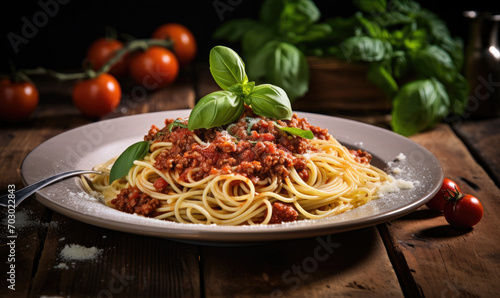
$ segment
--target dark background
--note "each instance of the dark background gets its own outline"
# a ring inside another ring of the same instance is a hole
[[[18,68],[29,68],[41,66],[58,70],[68,70],[79,69],[88,47],[93,40],[103,36],[105,26],[113,26],[120,32],[127,33],[138,38],[149,38],[154,29],[162,24],[172,22],[182,23],[192,30],[198,42],[199,49],[197,60],[207,61],[208,51],[217,42],[211,40],[211,33],[226,20],[245,17],[257,18],[261,0],[204,0],[126,1],[93,1],[59,0],[67,4],[61,4],[56,0],[40,0],[38,1],[2,1],[0,5],[1,55],[0,69],[3,74],[8,70],[8,59],[12,60]],[[468,23],[462,16],[463,10],[478,10],[499,13],[499,8],[493,8],[491,3],[496,1],[426,1],[419,1],[422,6],[438,14],[448,25],[452,35],[460,37],[467,41]],[[19,51],[15,53],[7,37],[9,31],[22,36],[23,17],[31,21],[36,13],[43,9],[38,2],[58,4],[58,12],[48,18],[46,25],[40,27],[35,35],[28,39],[28,43],[19,45]],[[349,17],[357,10],[351,1],[316,0],[315,2],[320,9],[324,18],[339,16]],[[216,1],[228,4],[232,10],[228,10],[223,13],[222,20],[214,7]]]

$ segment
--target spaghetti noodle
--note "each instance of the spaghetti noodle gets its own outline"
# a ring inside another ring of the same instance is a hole
[[[338,214],[357,207],[379,197],[377,191],[381,185],[394,179],[383,171],[370,164],[371,155],[361,150],[350,150],[343,146],[324,129],[312,126],[303,118],[299,118],[294,114],[290,121],[277,121],[254,114],[248,106],[238,121],[223,127],[190,131],[184,126],[188,119],[166,120],[163,130],[153,126],[144,140],[150,141],[150,150],[144,159],[135,161],[127,176],[109,183],[109,173],[115,158],[95,167],[105,174],[93,176],[86,189],[101,192],[107,205],[122,211],[175,222],[225,225],[268,224],[307,219],[318,219]],[[311,141],[282,131],[279,127],[294,127],[314,132],[314,137]]]

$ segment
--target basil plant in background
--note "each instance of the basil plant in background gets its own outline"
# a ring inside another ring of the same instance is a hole
[[[461,115],[466,108],[469,85],[460,72],[463,65],[463,41],[451,37],[446,25],[438,16],[411,0],[354,0],[359,10],[349,18],[336,17],[320,21],[321,14],[312,0],[265,0],[261,8],[259,20],[241,19],[227,21],[214,32],[214,38],[224,38],[230,42],[241,42],[242,51],[248,62],[248,73],[258,81],[265,80],[283,88],[292,100],[304,95],[308,91],[309,69],[305,56],[332,57],[354,63],[365,63],[368,68],[367,79],[380,88],[393,103],[391,124],[394,131],[406,136],[429,129],[451,113]]]

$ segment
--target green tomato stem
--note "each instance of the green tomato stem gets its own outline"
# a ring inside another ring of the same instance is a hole
[[[26,75],[48,75],[60,81],[93,78],[97,77],[104,73],[107,73],[111,68],[116,63],[128,53],[137,50],[144,50],[152,46],[159,46],[167,48],[173,48],[173,40],[147,39],[134,40],[127,43],[119,50],[115,54],[108,62],[99,69],[95,71],[89,68],[85,72],[71,73],[62,73],[42,67],[40,67],[33,69],[23,69],[18,71],[17,73],[22,73]]]
[[[130,42],[124,45],[124,47],[117,51],[111,59],[104,65],[100,69],[96,71],[96,76],[98,76],[109,71],[114,64],[115,64],[128,53],[138,50],[144,50],[150,47],[155,46],[159,46],[167,48],[172,48],[173,44],[172,40],[148,39],[137,39]]]

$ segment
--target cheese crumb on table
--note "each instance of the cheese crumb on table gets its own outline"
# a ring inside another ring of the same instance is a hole
[[[95,259],[101,254],[102,250],[99,249],[94,246],[95,247],[90,247],[90,248],[75,244],[66,244],[64,248],[61,250],[60,255],[63,259],[68,260],[90,260]]]

